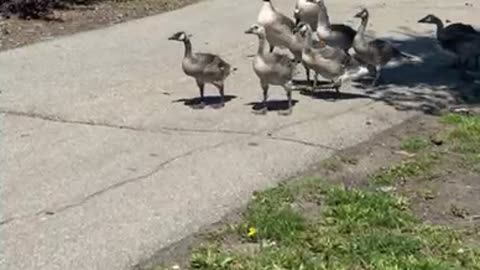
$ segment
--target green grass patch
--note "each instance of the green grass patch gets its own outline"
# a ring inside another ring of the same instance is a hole
[[[303,230],[305,221],[303,216],[293,210],[291,205],[294,199],[293,191],[286,185],[281,185],[280,187],[256,194],[254,200],[249,205],[245,217],[245,222],[239,227],[241,232],[245,232],[246,236],[250,230],[250,240],[263,239],[270,239],[278,241],[292,241],[297,239],[297,233]]]
[[[307,187],[314,187],[317,191],[320,185],[310,179],[305,185],[297,185],[293,188],[283,186],[258,194],[248,207],[245,223],[257,229],[256,240],[260,242],[274,243],[262,247],[254,254],[239,253],[223,248],[221,244],[205,246],[195,251],[191,260],[191,269],[317,269],[331,270],[370,269],[374,270],[397,269],[449,270],[453,269],[480,270],[480,251],[464,247],[461,234],[446,228],[425,226],[414,217],[403,199],[387,193],[346,188],[341,186],[325,187],[320,191],[324,200],[318,219],[306,220],[289,206],[298,194],[307,191]]]
[[[407,178],[414,177],[423,176],[427,176],[435,163],[438,159],[437,155],[430,154],[419,156],[418,157],[404,161],[399,164],[394,165],[390,167],[383,169],[378,172],[371,177],[370,182],[375,185],[392,185]]]
[[[410,152],[418,152],[425,149],[430,146],[430,142],[427,138],[423,137],[412,137],[402,142],[401,147],[402,150]]]

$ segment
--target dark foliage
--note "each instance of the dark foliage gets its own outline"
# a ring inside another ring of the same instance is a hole
[[[89,4],[93,1],[89,0],[0,0],[0,14],[5,17],[8,18],[13,15],[15,15],[23,19],[45,19],[49,17],[52,13],[53,9],[63,9],[68,8],[75,5],[84,5]]]

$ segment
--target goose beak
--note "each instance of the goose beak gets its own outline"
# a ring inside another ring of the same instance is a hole
[[[355,13],[354,18],[361,18],[362,16],[362,12],[360,12],[356,14]]]
[[[418,20],[418,23],[426,23],[426,22],[425,18]]]
[[[251,28],[246,30],[243,32],[246,34],[253,34],[253,30]]]
[[[167,39],[169,40],[176,40],[174,36],[172,36]]]

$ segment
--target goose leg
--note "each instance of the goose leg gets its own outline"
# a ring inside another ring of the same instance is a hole
[[[222,82],[218,82],[214,84],[217,88],[218,88],[220,96],[220,103],[213,106],[215,108],[220,108],[224,107],[225,102],[224,93],[224,83]]]
[[[381,79],[381,75],[382,67],[378,65],[375,68],[375,77],[372,83],[372,86],[377,86],[379,83]]]
[[[265,83],[261,83],[262,88],[263,92],[263,96],[262,107],[260,110],[256,111],[254,111],[254,113],[259,114],[265,115],[267,112],[268,108],[267,104],[268,92],[269,85]]]
[[[204,90],[204,82],[200,81],[201,80],[196,80],[197,86],[199,87],[200,95],[200,103],[195,105],[194,108],[199,109],[203,109],[205,107]]]
[[[278,112],[279,115],[289,116],[292,112],[292,88],[293,86],[291,81],[290,81],[284,86],[287,96],[288,106],[287,110]]]
[[[306,72],[306,78],[309,85],[311,81],[310,78],[310,69],[305,65],[307,64],[303,63],[303,66]]]
[[[340,96],[340,88],[342,84],[343,83],[339,80],[335,81],[332,81],[333,85],[333,88],[336,92],[337,96]]]

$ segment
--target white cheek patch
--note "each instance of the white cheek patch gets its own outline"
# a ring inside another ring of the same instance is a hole
[[[186,38],[186,36],[183,32],[179,37],[180,40],[185,40]]]

